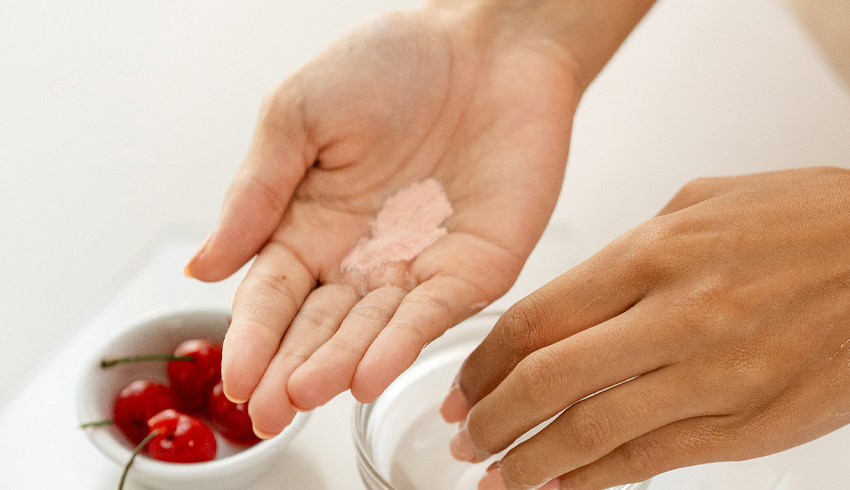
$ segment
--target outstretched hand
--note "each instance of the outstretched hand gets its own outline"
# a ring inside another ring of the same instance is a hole
[[[544,229],[560,191],[579,86],[568,56],[549,44],[520,38],[504,39],[465,13],[428,8],[380,17],[344,37],[283,82],[265,98],[250,149],[226,195],[219,222],[187,268],[187,274],[204,281],[223,280],[256,256],[233,301],[233,322],[224,344],[222,374],[226,396],[237,401],[247,400],[256,433],[266,437],[281,432],[298,410],[311,410],[349,388],[359,401],[373,401],[417,356],[423,345],[507,292]],[[402,273],[389,277],[368,277],[356,285],[341,271],[341,261],[369,230],[369,225],[386,199],[401,189],[431,177],[442,183],[454,212],[443,225],[449,231],[412,260],[395,265]]]
[[[850,174],[846,169],[812,168],[736,177],[697,180],[682,189],[658,216],[625,234],[590,259],[522,300],[507,312],[462,367],[457,385],[444,402],[442,413],[449,422],[465,422],[452,442],[452,453],[460,460],[477,461],[500,452],[536,425],[555,417],[542,431],[510,450],[485,478],[479,489],[562,488],[593,490],[640,481],[668,470],[708,462],[746,459],[770,454],[807,442],[850,423]]]

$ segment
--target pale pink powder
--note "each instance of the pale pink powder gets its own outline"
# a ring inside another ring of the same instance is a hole
[[[390,263],[411,261],[426,248],[448,232],[441,224],[452,214],[452,207],[442,186],[436,179],[430,178],[421,182],[412,184],[396,193],[385,201],[375,220],[370,225],[370,237],[361,239],[343,260],[341,266],[344,272],[364,277],[376,269]]]

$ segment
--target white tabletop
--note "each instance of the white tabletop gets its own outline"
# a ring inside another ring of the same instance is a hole
[[[213,286],[183,279],[181,269],[217,215],[222,195],[247,146],[262,93],[366,15],[419,3],[412,0],[278,2],[160,1],[137,3],[96,1],[8,0],[0,9],[0,290],[5,315],[0,332],[0,488],[112,488],[118,469],[101,462],[73,425],[72,380],[96,342],[126,319],[155,309],[192,304],[229,305],[238,277]],[[563,239],[541,245],[505,305],[594,252],[619,234],[653,215],[682,184],[695,177],[814,165],[850,166],[850,97],[784,8],[776,0],[662,0],[588,91],[576,116],[567,178],[554,218],[554,234]],[[833,448],[847,453],[841,432],[770,460],[681,471],[657,480],[659,486],[678,477],[678,489],[845,488]],[[346,394],[317,412],[291,449],[299,489],[358,488],[348,428],[351,399]],[[792,463],[804,466],[796,481],[782,469]],[[705,486],[703,474],[726,486]]]

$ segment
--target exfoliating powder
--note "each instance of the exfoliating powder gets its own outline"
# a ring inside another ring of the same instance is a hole
[[[442,224],[453,212],[451,204],[440,182],[433,178],[429,178],[424,181],[412,184],[386,199],[375,220],[370,223],[370,236],[362,238],[342,261],[341,268],[343,272],[364,278],[383,266],[398,262],[409,262],[448,231]]]

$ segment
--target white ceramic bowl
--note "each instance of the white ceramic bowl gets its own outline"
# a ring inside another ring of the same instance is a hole
[[[168,384],[164,363],[143,363],[102,369],[98,362],[104,357],[172,351],[180,342],[192,338],[204,338],[221,342],[227,330],[230,312],[226,310],[186,310],[154,315],[134,323],[99,350],[80,379],[77,404],[78,418],[80,423],[111,418],[114,398],[121,388],[138,379],[147,379]],[[140,455],[135,460],[127,476],[150,487],[160,489],[191,489],[221,490],[246,487],[249,482],[260,477],[276,462],[284,447],[302,428],[309,414],[300,412],[291,424],[278,436],[246,448],[233,445],[217,434],[218,453],[215,460],[203,463],[183,464],[162,462]],[[130,458],[133,449],[129,441],[114,427],[94,427],[86,429],[87,436],[97,448],[112,461],[123,467]]]
[[[472,464],[455,461],[448,452],[449,441],[457,429],[456,425],[446,424],[439,414],[438,409],[463,361],[492,328],[501,313],[485,312],[469,319],[452,329],[425,349],[415,363],[404,373],[372,404],[355,404],[352,429],[357,453],[358,467],[365,486],[370,490],[474,490],[490,464],[502,455],[497,455],[481,463]],[[616,487],[616,490],[644,490],[650,487],[648,482]]]

